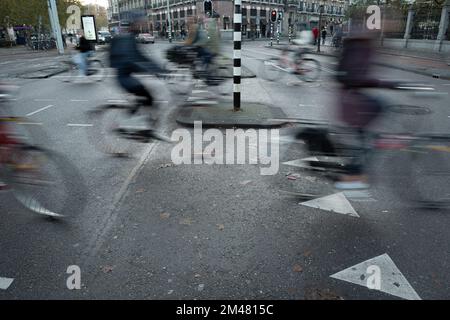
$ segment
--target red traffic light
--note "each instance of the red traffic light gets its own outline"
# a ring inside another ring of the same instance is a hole
[[[272,10],[271,13],[271,21],[274,22],[276,21],[277,17],[277,12],[276,10]]]

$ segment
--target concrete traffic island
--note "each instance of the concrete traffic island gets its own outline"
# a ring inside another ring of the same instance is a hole
[[[280,127],[288,123],[285,121],[277,121],[271,119],[285,119],[286,116],[281,108],[269,106],[264,104],[252,102],[242,102],[241,111],[233,111],[233,101],[220,101],[214,104],[198,106],[194,105],[186,105],[180,108],[176,117],[177,123],[187,126],[194,126],[194,121],[201,121],[203,127],[236,128],[269,128]]]

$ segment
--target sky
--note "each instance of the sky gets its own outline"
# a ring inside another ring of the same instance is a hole
[[[82,0],[81,2],[86,5],[87,4],[96,4],[96,3],[101,6],[106,7],[108,7],[108,0]]]

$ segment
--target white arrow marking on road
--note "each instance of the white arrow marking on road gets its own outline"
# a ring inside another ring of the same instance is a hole
[[[375,266],[379,268],[380,272],[380,289],[372,289],[409,300],[422,300],[387,254],[384,254],[365,261],[330,276],[330,277],[363,286],[369,288],[367,279],[375,274],[371,272],[367,273],[369,266]]]
[[[6,278],[0,277],[0,290],[4,290],[8,289],[8,288],[12,283],[15,280],[11,278]]]
[[[345,196],[343,192],[338,193],[319,198],[300,203],[302,205],[310,207],[342,214],[349,215],[355,217],[359,217],[359,216]]]
[[[319,161],[317,157],[308,157],[306,158],[300,159],[296,159],[291,161],[283,162],[282,164],[291,166],[300,167],[308,167],[310,166],[306,163],[304,162],[309,161]]]

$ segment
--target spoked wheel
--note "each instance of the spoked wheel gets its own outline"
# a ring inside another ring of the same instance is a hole
[[[89,66],[87,70],[87,74],[88,78],[95,82],[99,82],[104,80],[107,74],[106,68],[104,67],[103,63],[99,60],[92,60],[89,62]]]
[[[121,131],[125,130],[130,127],[136,128],[136,121],[131,121],[131,113],[133,106],[129,105],[114,105],[103,105],[87,113],[89,115],[93,124],[92,130],[89,136],[90,142],[94,145],[96,149],[106,154],[118,157],[127,157],[132,155],[137,150],[139,141],[131,140],[126,138]],[[142,129],[146,128],[142,125]]]
[[[63,82],[68,82],[66,83],[72,82],[75,80],[79,73],[79,71],[77,67],[74,63],[66,61],[61,64],[61,69],[62,71],[58,74],[53,77]]]
[[[205,82],[208,87],[211,91],[217,95],[221,96],[225,96],[231,94],[232,90],[232,78],[228,77],[229,71],[227,66],[219,65],[218,67],[211,71]]]
[[[398,152],[397,165],[395,171],[391,178],[396,182],[395,189],[403,199],[417,207],[431,209],[450,208],[450,191],[448,187],[450,184],[450,136],[427,136],[419,139],[406,148]],[[401,177],[398,176],[401,172]]]
[[[16,199],[26,208],[36,213],[55,218],[66,218],[78,216],[83,210],[86,203],[86,190],[82,178],[77,169],[70,161],[60,154],[38,147],[25,145],[21,145],[11,155],[10,162],[7,166],[7,183],[11,188]]]
[[[266,80],[271,81],[275,81],[279,80],[282,76],[283,71],[281,67],[279,65],[279,61],[281,61],[277,58],[271,58],[271,59],[263,61],[262,77]]]
[[[315,81],[319,78],[320,74],[320,64],[317,60],[310,58],[302,58],[298,63],[299,72],[297,75],[300,79],[307,82],[311,82]]]
[[[190,67],[188,66],[177,65],[173,63],[169,62],[164,68],[169,72],[165,77],[165,79],[170,91],[182,95],[187,95],[192,91],[193,85],[192,73]]]

